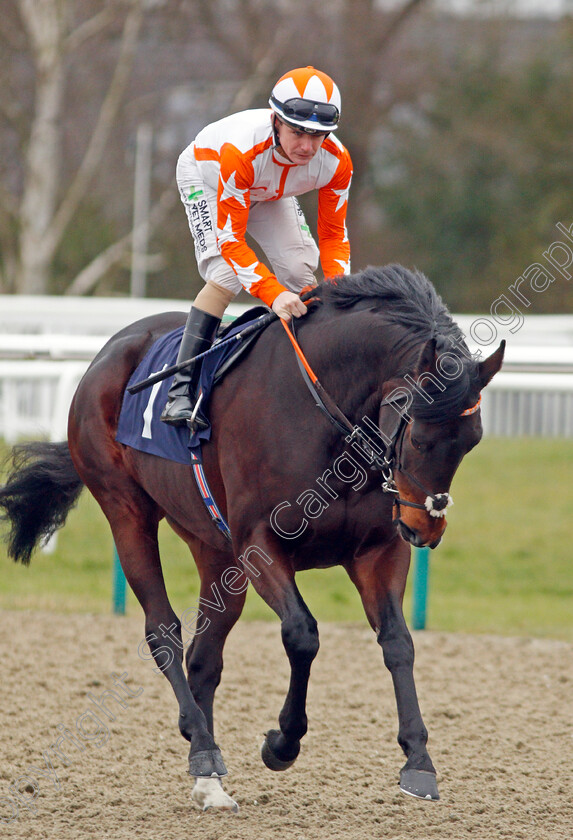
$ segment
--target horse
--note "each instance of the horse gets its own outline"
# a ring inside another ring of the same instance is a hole
[[[166,313],[145,318],[116,333],[96,356],[78,386],[69,413],[68,442],[23,444],[16,450],[12,470],[0,494],[0,504],[12,526],[8,552],[16,561],[29,562],[33,549],[63,523],[85,485],[93,494],[108,520],[124,573],[145,614],[145,636],[155,662],[170,683],[179,706],[179,731],[189,743],[189,774],[195,778],[191,801],[201,808],[238,809],[221,782],[227,772],[213,729],[213,699],[222,671],[224,641],[241,614],[249,583],[280,618],[283,645],[290,664],[290,680],[278,727],[266,734],[260,755],[268,769],[281,772],[294,764],[307,728],[306,701],[311,665],[319,649],[318,625],[298,591],[294,574],[304,569],[342,566],[357,589],[393,681],[398,713],[398,742],[407,760],[398,777],[402,792],[423,799],[439,799],[435,769],[427,749],[428,733],[421,716],[413,674],[414,647],[402,610],[412,545],[436,547],[444,534],[451,481],[463,457],[481,439],[480,393],[503,364],[504,342],[486,359],[470,353],[462,332],[428,279],[421,273],[391,264],[319,284],[313,291],[306,316],[296,320],[297,340],[310,370],[321,374],[315,385],[300,373],[297,357],[279,320],[269,325],[211,393],[212,436],[202,449],[203,466],[213,497],[230,530],[229,540],[213,523],[187,465],[170,461],[117,442],[116,431],[126,384],[153,342],[184,323],[184,313]],[[200,609],[176,616],[166,592],[158,546],[158,524],[164,518],[189,547],[200,575]],[[185,653],[182,625],[195,635]]]

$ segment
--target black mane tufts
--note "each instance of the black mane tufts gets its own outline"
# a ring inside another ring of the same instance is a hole
[[[381,267],[368,267],[360,273],[339,277],[332,281],[321,284],[317,290],[318,297],[325,303],[338,308],[368,308],[381,313],[390,323],[400,324],[428,337],[446,335],[461,337],[462,333],[452,318],[447,308],[431,283],[423,273],[409,270],[397,263]]]
[[[369,267],[360,273],[339,277],[321,284],[316,289],[316,297],[325,305],[340,309],[369,310],[377,313],[379,326],[401,326],[412,338],[413,359],[415,348],[421,348],[428,339],[434,339],[443,374],[436,377],[437,385],[428,377],[423,377],[425,397],[414,390],[411,412],[414,417],[427,422],[440,422],[457,416],[474,401],[478,391],[477,364],[471,359],[461,330],[454,320],[432,284],[421,272],[411,271],[400,265],[393,264],[381,267]],[[452,374],[454,367],[460,375]]]

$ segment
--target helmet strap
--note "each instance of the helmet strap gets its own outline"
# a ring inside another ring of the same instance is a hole
[[[273,112],[271,116],[272,122],[272,126],[274,143],[276,148],[280,147],[280,143],[279,138],[277,127],[277,115]]]

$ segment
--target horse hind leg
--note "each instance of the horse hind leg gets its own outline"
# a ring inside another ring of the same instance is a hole
[[[199,571],[201,582],[200,594],[196,608],[188,611],[181,617],[185,629],[195,633],[185,655],[188,674],[188,684],[195,701],[205,717],[209,731],[214,738],[213,704],[215,691],[220,681],[223,664],[223,649],[227,636],[241,614],[246,596],[247,580],[230,590],[226,584],[225,572],[232,568],[234,578],[238,570],[233,563],[233,556],[228,551],[219,552],[195,540],[173,523],[174,530],[188,543]],[[211,778],[196,776],[192,797],[194,804],[203,810],[211,808],[227,809],[238,812],[238,805],[225,792],[220,778],[214,774]],[[190,773],[193,773],[192,758],[190,754]]]
[[[183,646],[180,622],[170,604],[165,587],[158,547],[158,526],[162,513],[148,495],[127,475],[117,475],[103,484],[91,474],[89,486],[110,523],[120,561],[128,582],[145,612],[146,641],[157,666],[171,684],[179,706],[179,729],[184,738],[191,742],[189,757],[189,774],[202,779],[202,787],[206,788],[203,807],[218,807],[237,811],[238,805],[223,792],[219,778],[228,774],[219,749],[209,729],[204,715],[194,699],[183,669]]]
[[[223,666],[223,650],[228,635],[242,613],[246,597],[248,582],[245,576],[237,577],[238,570],[234,563],[233,556],[227,552],[219,552],[210,547],[193,543],[190,547],[200,575],[201,583],[197,609],[192,611],[194,618],[194,635],[186,653],[186,662],[189,686],[196,701],[206,718],[209,731],[214,735],[213,705],[215,692],[220,682]],[[233,578],[232,590],[227,584],[226,575],[230,570]]]
[[[214,738],[213,704],[215,691],[220,681],[223,665],[222,653],[226,638],[241,613],[245,598],[244,593],[231,595],[231,608],[225,608],[222,613],[214,612],[211,617],[204,616],[186,653],[186,662],[188,673],[188,683],[194,697],[206,720],[209,731]],[[212,807],[238,811],[238,805],[224,791],[221,780],[217,775],[207,779],[196,775],[192,796],[195,805],[205,811]],[[200,592],[206,596],[212,592],[203,577]]]
[[[141,546],[132,543],[134,531],[130,528],[125,535],[125,518],[118,534],[114,531],[118,553],[128,580],[146,613],[146,640],[159,668],[171,684],[179,705],[179,727],[183,736],[191,742],[189,757],[189,774],[196,779],[192,794],[193,803],[204,810],[215,808],[238,812],[238,804],[223,791],[221,777],[228,775],[226,767],[202,709],[196,701],[183,670],[183,645],[180,622],[170,605],[165,588],[157,544],[157,524],[151,541],[149,532],[145,541],[147,554],[145,563],[141,551]],[[135,569],[131,560],[134,548],[137,557]],[[140,521],[135,530],[140,535],[144,526]],[[143,517],[148,525],[151,518],[147,515]]]

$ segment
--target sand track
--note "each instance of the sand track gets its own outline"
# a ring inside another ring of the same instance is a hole
[[[240,815],[198,813],[190,804],[191,781],[186,773],[186,746],[176,727],[177,710],[168,683],[136,654],[143,635],[143,618],[2,612],[0,618],[3,643],[1,701],[0,819],[13,817],[11,783],[29,776],[40,787],[30,809],[21,804],[16,818],[0,824],[3,837],[60,840],[189,840],[304,840],[369,840],[373,838],[458,840],[469,837],[479,840],[569,840],[573,835],[573,645],[556,641],[455,635],[428,632],[415,634],[417,683],[442,797],[439,803],[421,802],[400,794],[396,783],[403,758],[396,741],[397,720],[391,681],[372,633],[366,626],[321,625],[321,650],[313,668],[308,708],[310,729],[295,767],[279,775],[265,769],[258,755],[263,733],[274,725],[286,690],[288,670],[277,624],[239,624],[229,638],[216,708],[217,738],[230,772],[225,788],[241,805]],[[99,710],[108,732],[94,720],[104,691],[114,688],[112,675],[126,673],[125,707],[109,702],[114,722]],[[78,724],[93,740],[60,741],[69,765],[54,756],[51,777],[42,754],[67,731],[77,733]]]

